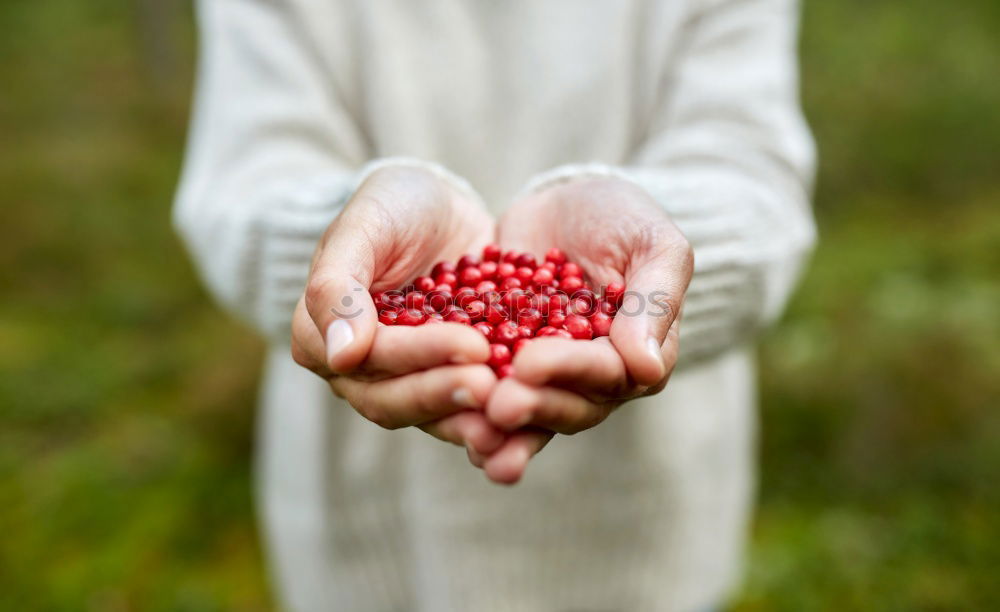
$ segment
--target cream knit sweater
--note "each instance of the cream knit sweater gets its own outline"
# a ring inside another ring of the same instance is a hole
[[[796,8],[792,0],[204,0],[199,4],[202,48],[194,117],[175,219],[208,285],[221,301],[273,340],[262,398],[259,449],[260,500],[278,594],[289,610],[479,612],[699,610],[720,603],[737,578],[753,482],[754,385],[747,341],[780,312],[814,236],[807,194],[813,163],[812,143],[798,109],[795,51]],[[291,311],[302,290],[315,242],[374,163],[427,163],[456,182],[467,180],[498,214],[518,192],[547,179],[584,173],[612,173],[634,180],[662,202],[695,247],[696,265],[681,328],[681,365],[663,394],[626,405],[603,425],[572,438],[557,437],[530,466],[525,480],[514,489],[491,486],[458,450],[416,431],[381,431],[331,395],[324,383],[291,362],[286,344]]]

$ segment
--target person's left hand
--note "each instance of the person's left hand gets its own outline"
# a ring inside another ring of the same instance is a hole
[[[679,314],[693,270],[693,250],[665,211],[648,193],[630,182],[612,178],[580,179],[545,188],[514,203],[498,224],[499,242],[506,248],[540,255],[554,245],[582,267],[595,288],[614,282],[623,282],[627,290],[623,304],[613,320],[609,336],[588,342],[549,337],[536,339],[519,351],[513,362],[514,375],[499,382],[489,397],[485,413],[492,423],[511,433],[503,446],[486,457],[470,451],[471,462],[484,468],[492,481],[515,482],[521,477],[530,458],[542,448],[555,433],[573,434],[600,424],[619,404],[637,397],[656,393],[664,388],[677,360]]]

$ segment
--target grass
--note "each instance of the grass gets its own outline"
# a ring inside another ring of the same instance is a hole
[[[257,610],[271,607],[252,515],[251,458],[252,414],[261,345],[209,304],[168,224],[170,200],[181,157],[194,44],[189,13],[168,2],[167,55],[140,25],[143,13],[124,3],[16,0],[0,4],[0,186],[0,288],[0,599],[0,610]],[[736,610],[987,610],[1000,606],[995,576],[1000,560],[999,506],[1000,362],[1000,181],[995,160],[1000,141],[1000,80],[994,74],[1000,51],[1000,6],[990,0],[947,3],[914,0],[821,2],[808,0],[803,25],[804,102],[820,143],[822,162],[816,201],[823,242],[784,321],[762,345],[763,469],[746,585],[733,604]]]

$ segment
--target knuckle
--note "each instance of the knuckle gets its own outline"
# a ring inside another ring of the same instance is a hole
[[[304,299],[308,312],[315,313],[318,308],[321,308],[324,301],[330,288],[330,279],[317,275],[312,275],[307,283],[304,292]]]

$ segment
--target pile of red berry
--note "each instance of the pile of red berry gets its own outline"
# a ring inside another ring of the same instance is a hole
[[[418,325],[448,321],[472,325],[490,341],[490,358],[488,363],[500,377],[510,376],[512,356],[534,337],[555,336],[588,340],[609,334],[612,320],[621,304],[625,289],[624,285],[616,282],[603,287],[599,297],[584,280],[582,269],[557,248],[550,249],[540,265],[531,253],[503,252],[497,244],[484,247],[481,260],[471,255],[464,255],[457,263],[438,262],[427,276],[421,276],[402,289],[373,292],[372,297],[379,314],[379,321],[386,325]]]

